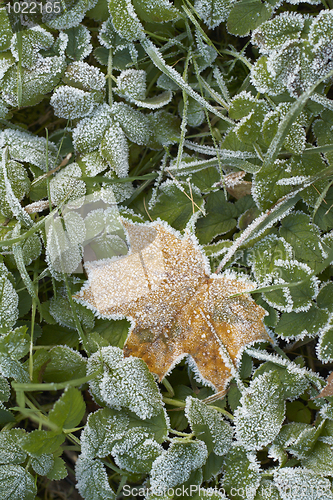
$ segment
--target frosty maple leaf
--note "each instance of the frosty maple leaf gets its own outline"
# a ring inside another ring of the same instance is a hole
[[[118,319],[125,317],[131,320],[132,324],[124,349],[125,356],[141,357],[147,364],[150,370],[162,380],[183,357],[188,356],[188,361],[199,379],[219,391],[224,390],[231,376],[230,361],[224,353],[228,352],[230,358],[234,363],[247,343],[270,340],[262,321],[265,312],[247,293],[230,298],[231,295],[251,289],[253,284],[232,275],[211,275],[208,262],[194,236],[187,234],[182,237],[163,221],[138,224],[124,222],[130,246],[130,253],[122,258],[85,263],[89,281],[74,298],[105,318]]]

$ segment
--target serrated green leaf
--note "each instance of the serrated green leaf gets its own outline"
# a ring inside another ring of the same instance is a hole
[[[92,45],[90,44],[91,36],[89,30],[85,26],[81,24],[77,26],[64,31],[68,37],[68,42],[66,48],[66,53],[68,57],[76,61],[82,60],[89,55],[92,49]]]
[[[313,304],[307,312],[299,312],[283,313],[275,329],[276,333],[283,338],[289,338],[291,339],[302,338],[307,335],[312,337],[320,333],[327,324],[329,316],[328,312],[318,308]]]
[[[45,453],[37,457],[31,457],[31,465],[35,472],[40,475],[45,475],[51,470],[54,465],[54,458],[52,454],[49,454]]]
[[[333,327],[328,327],[328,328],[324,330],[322,334],[320,336],[318,344],[316,349],[317,351],[317,355],[320,360],[326,363],[332,361],[333,359]]]
[[[32,456],[38,457],[46,453],[47,454],[54,453],[64,441],[66,437],[64,434],[52,431],[38,430],[34,430],[22,437],[20,441],[20,445],[22,449]]]
[[[37,492],[34,479],[22,466],[8,464],[0,466],[0,495],[3,500],[17,500],[18,498],[21,500],[35,500]]]
[[[135,473],[146,473],[150,471],[154,461],[163,451],[162,446],[155,441],[152,435],[139,428],[133,428],[126,432],[125,436],[114,445],[112,449],[112,454],[117,465],[122,469]]]
[[[247,450],[259,450],[266,446],[273,441],[279,432],[285,417],[285,407],[283,389],[279,376],[274,370],[260,375],[251,382],[249,387],[244,392],[240,400],[240,404],[235,411],[235,418],[236,434],[237,438]],[[265,418],[261,418],[264,412]]]
[[[81,455],[77,460],[75,469],[78,489],[80,494],[84,500],[115,500],[116,496],[112,489],[110,487],[107,474],[104,466],[100,460],[90,460]]]
[[[248,500],[253,500],[260,483],[259,465],[255,459],[249,460],[245,449],[240,445],[234,445],[228,453],[224,462],[224,475],[222,485],[228,495],[232,493],[235,500],[242,500],[245,498]]]
[[[73,379],[84,377],[86,374],[86,359],[78,352],[66,346],[59,345],[52,348],[49,352],[51,358],[46,367],[43,376],[44,382],[62,382]]]
[[[139,145],[145,145],[149,144],[153,136],[153,131],[151,122],[148,116],[124,103],[116,103],[111,107],[111,112],[115,120],[118,121],[128,139],[133,142]]]
[[[119,348],[113,347],[101,348],[101,351],[94,354],[89,358],[87,365],[87,375],[99,369],[103,369],[103,374],[97,377],[89,383],[91,392],[98,401],[102,401],[112,408],[119,409],[126,408],[133,412],[144,420],[150,418],[159,414],[163,410],[161,395],[152,375],[143,360],[133,357],[124,358],[123,353]]]
[[[109,0],[109,10],[111,14],[114,27],[118,34],[124,38],[129,41],[134,41],[143,39],[144,34],[143,27],[138,18],[136,14],[130,1],[122,0]]]
[[[297,371],[297,365],[291,364],[285,367],[278,366],[271,362],[266,362],[261,365],[254,373],[253,378],[254,379],[258,376],[273,370],[277,374],[282,385],[285,399],[290,399],[292,400],[298,397],[305,392],[309,385],[309,381],[304,377],[304,374]]]
[[[120,178],[127,177],[129,168],[128,159],[128,145],[126,137],[120,126],[115,122],[105,131],[104,136],[101,142],[99,150],[101,155]]]
[[[243,0],[236,3],[229,14],[227,26],[230,33],[239,36],[244,36],[259,26],[265,21],[269,19],[272,13],[272,8],[267,3],[263,3],[258,0]]]
[[[148,0],[133,0],[133,5],[138,16],[143,20],[147,22],[158,23],[162,23],[170,21],[176,19],[179,15],[177,10],[174,5],[167,0],[161,0],[157,3],[153,3]]]
[[[281,500],[279,493],[277,488],[271,480],[266,479],[262,479],[256,495],[254,499],[255,500]]]
[[[160,186],[161,193],[158,198],[156,203],[150,211],[151,217],[163,219],[175,228],[179,230],[184,229],[193,214],[198,212],[199,208],[203,207],[203,199],[197,189],[192,185],[192,194],[188,185],[179,183],[180,189],[174,182],[167,182]],[[194,201],[192,203],[191,196]]]
[[[303,262],[305,262],[314,269],[323,261],[323,250],[320,241],[319,229],[310,222],[310,216],[304,213],[294,213],[289,215],[282,220],[282,224],[279,231],[281,236],[293,247],[295,258]]]
[[[326,475],[331,476],[333,471],[333,453],[331,447],[327,443],[317,442],[313,448],[310,454],[308,454],[306,458],[302,459],[301,463],[304,468],[312,470],[316,473],[320,473],[326,476]]]
[[[65,478],[68,474],[66,466],[66,464],[63,459],[59,457],[55,457],[54,460],[54,464],[47,474],[46,477],[51,480],[60,480]]]
[[[206,445],[200,440],[188,442],[174,439],[169,448],[158,457],[153,464],[150,475],[151,479],[151,491],[152,495],[159,496],[159,492],[164,491],[168,492],[169,489],[187,482],[195,471],[203,466],[207,458],[207,450]],[[170,498],[167,492],[166,498]],[[192,480],[192,484],[197,484]]]
[[[221,414],[198,399],[189,396],[186,400],[185,414],[196,437],[205,442],[209,453],[213,451],[216,455],[221,456],[225,455],[231,446],[233,433],[232,429],[228,423],[223,418]]]
[[[71,429],[77,427],[81,421],[85,412],[86,407],[81,393],[79,390],[73,387],[68,387],[54,405],[48,416],[49,420],[55,424],[61,429]],[[77,373],[75,378],[78,378]]]
[[[255,244],[249,251],[248,261],[252,266],[252,271],[256,279],[260,283],[265,283],[269,274],[274,273],[275,267],[275,261],[279,259],[284,260],[292,258],[292,248],[289,246],[284,238],[279,238],[273,234],[265,237]]]
[[[323,285],[320,290],[317,297],[317,305],[322,309],[328,309],[329,312],[333,312],[333,283],[329,282]]]
[[[15,324],[18,317],[18,296],[12,284],[3,274],[0,278],[0,329],[6,329],[11,328]]]
[[[206,208],[207,215],[199,219],[196,226],[197,228],[196,233],[201,244],[209,243],[214,237],[227,232],[234,228],[236,225],[237,210],[233,204],[226,201],[223,191],[217,191],[219,192],[214,192],[208,195],[205,210]]]
[[[20,446],[19,441],[26,432],[22,429],[12,429],[10,430],[2,430],[0,434],[0,464],[19,464],[24,462],[27,456]]]

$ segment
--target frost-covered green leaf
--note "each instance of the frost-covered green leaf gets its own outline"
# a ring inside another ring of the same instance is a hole
[[[8,217],[15,215],[20,221],[22,217],[25,221],[26,217],[21,212],[19,201],[21,201],[29,190],[30,186],[30,182],[26,171],[22,165],[14,160],[5,160],[5,150],[3,150],[3,155],[0,173],[0,204],[1,202],[0,213]]]
[[[251,382],[250,386],[244,391],[240,400],[240,404],[235,412],[235,430],[237,438],[248,451],[260,450],[274,440],[282,425],[285,415],[285,406],[281,384],[278,374],[272,371],[259,376]]]
[[[156,201],[150,211],[151,215],[155,218],[160,218],[166,221],[177,229],[183,229],[194,214],[198,215],[199,208],[203,207],[203,199],[198,189],[194,185],[189,188],[188,184],[177,182],[177,184],[170,180],[163,183],[160,187],[160,193]]]
[[[67,29],[78,26],[84,17],[85,13],[96,5],[97,0],[79,0],[73,4],[70,9],[64,11],[56,16],[52,13],[50,21],[47,17],[47,13],[45,16],[46,23],[50,28],[57,29]]]
[[[62,382],[78,378],[84,377],[86,372],[86,359],[79,352],[75,351],[69,347],[60,345],[54,347],[49,351],[51,360],[47,363],[43,377],[46,382]]]
[[[53,296],[50,302],[50,306],[49,311],[53,318],[61,325],[71,328],[75,329],[75,324],[71,307],[67,299],[58,295],[55,299]],[[85,308],[79,304],[75,304],[75,311],[80,321],[84,326],[84,327],[89,329],[93,329],[95,321],[93,313]]]
[[[280,284],[297,282],[302,282],[302,286],[285,287],[264,293],[264,298],[268,304],[282,312],[297,312],[308,311],[312,304],[312,300],[318,293],[318,279],[312,275],[312,271],[309,266],[296,260],[275,260],[275,268],[271,276],[273,285]]]
[[[316,350],[318,358],[325,363],[329,362],[333,360],[333,327],[330,323],[320,335],[319,341],[316,347]]]
[[[64,56],[55,56],[53,57],[40,58],[36,64],[32,69],[22,68],[22,75],[20,80],[18,80],[18,72],[17,67],[11,67],[6,73],[2,81],[2,96],[4,101],[8,104],[15,107],[22,106],[34,106],[43,100],[46,94],[51,93],[59,82],[66,65]],[[18,93],[17,89],[21,87],[23,92]]]
[[[266,479],[262,479],[256,495],[254,499],[255,500],[281,500],[279,493],[277,488],[271,480]]]
[[[8,382],[5,378],[1,377],[0,378],[0,402],[6,402],[9,400],[11,392],[10,390],[10,386]]]
[[[102,156],[119,177],[126,177],[129,169],[128,158],[128,145],[126,137],[122,129],[117,122],[114,122],[106,131],[100,145],[99,151]]]
[[[68,42],[66,48],[66,52],[67,56],[76,61],[82,60],[88,56],[92,50],[91,40],[91,36],[89,30],[83,25],[81,24],[77,26],[63,31],[68,37]]]
[[[208,407],[207,405],[198,399],[189,396],[186,400],[185,414],[196,437],[204,441],[209,452],[213,451],[217,455],[221,456],[227,453],[231,446],[233,434],[232,428],[230,426],[224,419],[220,413],[213,409]]]
[[[153,130],[148,116],[124,103],[114,103],[111,109],[111,112],[113,116],[119,123],[128,139],[133,142],[139,145],[144,145],[149,144],[152,139],[153,134]]]
[[[49,141],[42,137],[38,137],[23,131],[10,129],[8,128],[0,133],[0,146],[4,147],[8,146],[8,149],[11,159],[21,162],[26,162],[31,163],[46,172],[46,149],[48,152],[48,166],[50,170],[56,166],[55,162],[57,155],[57,150],[56,146],[53,142]]]
[[[86,192],[86,187],[84,181],[78,179],[82,176],[82,171],[77,163],[73,163],[66,166],[53,177],[50,182],[50,192],[51,200],[54,205],[58,205],[64,201],[68,202],[84,196]]]
[[[282,224],[279,231],[280,235],[292,246],[295,258],[307,264],[314,269],[323,261],[323,250],[321,242],[319,229],[313,224],[311,224],[310,216],[302,212],[293,213],[284,218],[281,223]]]
[[[93,380],[89,382],[91,392],[99,401],[103,401],[108,406],[116,409],[127,408],[143,419],[150,418],[160,413],[163,407],[160,393],[152,375],[143,360],[134,357],[124,358],[122,352],[119,348],[111,347],[101,348],[101,351],[94,354],[89,358],[87,368],[87,375],[98,369],[103,368],[103,373]]]
[[[131,428],[126,434],[121,441],[119,441],[112,447],[112,454],[117,465],[122,469],[136,473],[144,473],[149,472],[155,459],[162,454],[163,450],[162,446],[153,439],[153,436],[139,428]]]
[[[302,312],[298,312],[282,313],[275,330],[277,334],[283,338],[287,338],[291,339],[296,338],[303,338],[304,336],[308,336],[312,337],[326,330],[326,327],[328,323],[329,313],[322,309],[317,308],[315,304],[313,304],[308,311]]]
[[[112,120],[110,115],[111,109],[106,103],[97,108],[91,117],[81,120],[77,125],[73,131],[73,143],[76,151],[83,153],[87,153],[92,151],[98,147],[102,139],[107,128],[111,126]]]
[[[95,95],[77,88],[65,85],[58,88],[53,95],[50,102],[54,109],[55,115],[62,118],[73,119],[85,117],[93,113],[93,112],[97,107],[99,103],[95,99]]]
[[[11,41],[13,34],[7,13],[5,8],[1,8],[0,13],[1,32],[0,39],[0,50],[3,51],[10,48]]]
[[[152,2],[148,0],[133,0],[133,5],[138,16],[143,20],[147,22],[156,23],[162,23],[170,21],[176,19],[178,16],[178,11],[172,3],[167,0],[159,0],[159,2]]]
[[[172,97],[172,93],[168,91],[150,98],[146,98],[146,71],[130,69],[121,72],[117,79],[118,92],[127,99],[140,107],[152,109],[160,108],[169,103]]]
[[[284,260],[292,258],[293,252],[292,247],[288,244],[284,238],[279,238],[273,234],[265,237],[255,244],[249,253],[248,259],[250,264],[252,264],[252,271],[257,281],[263,285],[269,282],[269,275],[274,272],[275,265],[275,261],[279,259]]]
[[[21,37],[22,51],[20,57],[18,50],[18,36],[15,32],[11,42],[11,51],[17,62],[18,60],[25,67],[31,69],[33,68],[41,57],[39,53],[40,49],[46,49],[50,48],[54,41],[52,34],[48,32],[44,29],[38,26],[21,32]]]
[[[111,0],[109,3],[109,10],[111,14],[113,24],[115,29],[119,35],[129,41],[141,40],[144,36],[143,26],[142,26],[130,0]]]
[[[62,79],[64,83],[70,86],[87,91],[102,91],[105,86],[105,75],[97,68],[84,62],[80,61],[76,61],[68,65]],[[96,97],[98,94],[96,92]]]
[[[35,472],[40,475],[45,475],[49,473],[53,467],[54,465],[54,458],[52,454],[48,454],[46,453],[37,457],[31,457],[31,465]]]
[[[285,399],[289,399],[292,400],[298,397],[305,392],[309,385],[309,380],[304,377],[304,372],[295,364],[291,362],[284,367],[276,365],[271,362],[266,362],[261,365],[254,373],[253,378],[268,372],[273,371],[278,376],[281,383]]]
[[[0,464],[19,464],[24,462],[27,456],[20,446],[19,440],[24,434],[24,429],[12,429],[10,430],[2,430],[0,434]]]
[[[54,459],[54,463],[52,468],[48,471],[46,475],[48,479],[52,480],[50,481],[64,479],[68,474],[66,466],[66,464],[62,458],[56,456]]]
[[[0,495],[3,500],[34,500],[36,496],[37,492],[33,476],[22,467],[18,465],[7,464],[0,466]]]
[[[0,328],[5,329],[13,327],[18,317],[18,296],[12,284],[8,278],[1,273],[0,278]]]
[[[196,233],[199,239],[200,243],[209,243],[212,239],[218,235],[226,233],[236,226],[236,221],[237,211],[234,205],[226,201],[223,191],[218,191],[210,194],[207,198],[205,209],[207,215],[199,219],[196,225],[197,229]]]
[[[203,466],[207,458],[207,448],[203,441],[196,441],[188,442],[174,439],[169,448],[160,455],[154,462],[150,474],[151,493],[153,497],[158,496],[165,491],[167,492],[169,488],[173,488],[186,482],[190,478],[192,473]],[[169,498],[168,494],[165,498]]]
[[[110,487],[105,467],[99,459],[93,460],[86,458],[81,455],[76,462],[75,470],[77,482],[77,489],[84,500],[113,500],[117,497]]]
[[[287,467],[274,472],[274,482],[278,489],[282,500],[297,500],[301,498],[310,498],[314,500],[331,500],[333,496],[331,488],[331,484],[329,480],[314,472],[301,467],[289,468],[291,467]]]
[[[316,473],[320,473],[326,476],[326,475],[331,476],[333,472],[333,453],[330,445],[326,444],[328,443],[317,442],[310,453],[301,461],[303,468],[310,469]]]
[[[229,495],[232,490],[235,500],[242,500],[245,498],[248,500],[253,500],[260,483],[259,463],[258,463],[253,455],[248,455],[245,449],[240,444],[235,444],[229,451],[224,461],[224,474],[222,482],[222,486]]]
[[[232,7],[232,2],[229,0],[195,0],[194,7],[200,16],[208,27],[208,28],[213,29],[218,26],[221,22],[226,21]]]
[[[54,453],[65,440],[65,435],[57,432],[51,431],[39,430],[35,430],[26,434],[21,438],[20,443],[21,448],[30,455],[37,457],[42,455],[46,453]]]
[[[242,0],[235,3],[228,17],[228,22],[227,24],[229,32],[235,35],[244,36],[259,26],[265,21],[270,18],[273,10],[271,5],[269,5],[270,2],[263,3],[258,0],[252,0],[250,1]],[[230,4],[233,5],[234,1]]]
[[[73,387],[68,387],[54,405],[48,416],[49,420],[55,424],[60,428],[67,429],[72,429],[78,426],[85,412],[86,407],[81,393],[79,390]]]

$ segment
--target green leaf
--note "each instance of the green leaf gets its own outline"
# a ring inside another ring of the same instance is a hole
[[[228,30],[232,35],[244,36],[259,26],[265,21],[269,19],[272,13],[272,8],[267,3],[263,3],[258,0],[241,0],[235,4],[230,13],[227,24]]]
[[[37,492],[34,479],[22,466],[9,464],[0,466],[0,497],[6,500],[17,500],[18,498],[21,500],[35,500]]]
[[[237,211],[235,205],[226,201],[223,191],[217,191],[219,192],[214,192],[208,195],[207,199],[206,208],[207,216],[203,217],[199,219],[196,226],[197,228],[196,233],[201,244],[208,243],[215,237],[221,234],[225,234],[236,226]]]
[[[128,143],[125,134],[119,125],[115,121],[105,132],[99,148],[100,153],[120,178],[127,177],[129,168],[128,159]]]
[[[143,27],[138,18],[136,14],[130,1],[122,0],[109,0],[109,10],[111,14],[113,24],[115,29],[119,35],[129,41],[134,41],[143,39],[144,34]]]
[[[58,450],[60,446],[64,441],[66,437],[64,434],[52,431],[38,430],[34,430],[22,437],[20,441],[21,448],[33,457],[37,457],[42,455],[46,453],[47,454],[53,453]]]
[[[37,457],[31,457],[31,465],[35,472],[40,475],[45,475],[51,470],[54,465],[54,458],[52,454],[49,454],[45,453]]]
[[[285,240],[284,238],[279,238],[273,234],[265,237],[255,244],[252,249],[249,250],[248,260],[251,265],[252,263],[252,273],[254,274],[256,281],[261,284],[269,283],[269,275],[274,273],[275,269],[275,261],[279,259],[284,260],[292,258],[292,249]]]
[[[254,500],[281,500],[279,493],[277,488],[271,480],[266,479],[262,479],[259,488],[255,497]]]
[[[314,472],[300,467],[285,467],[274,472],[274,482],[278,489],[282,499],[285,500],[298,500],[300,497],[300,492],[313,500],[333,500],[333,495],[331,489],[331,484],[329,480]]]
[[[21,45],[22,43],[20,58],[18,52],[18,36],[15,32],[11,44],[11,50],[13,55],[17,61],[20,60],[20,64],[24,67],[31,69],[36,65],[39,58],[40,58],[39,49],[46,49],[50,48],[54,41],[52,34],[48,32],[45,29],[41,28],[38,30],[25,30],[21,32]]]
[[[68,57],[76,61],[82,60],[87,57],[90,53],[92,49],[92,45],[90,44],[91,36],[89,30],[85,26],[81,24],[77,26],[64,31],[68,37],[68,41],[66,49],[66,53]]]
[[[0,352],[8,354],[12,359],[18,360],[25,356],[29,351],[30,338],[27,334],[27,326],[21,326],[10,332],[4,335],[0,339]]]
[[[98,401],[102,401],[112,408],[118,409],[127,408],[144,420],[150,418],[159,414],[163,408],[161,395],[153,377],[144,361],[138,358],[132,357],[124,358],[123,353],[119,348],[113,347],[105,347],[90,357],[87,364],[87,375],[99,369],[103,369],[103,373],[93,380],[89,382],[91,392]]]
[[[323,250],[320,241],[320,234],[318,228],[310,223],[310,216],[304,213],[297,212],[289,215],[282,220],[282,224],[279,231],[281,236],[293,247],[295,258],[303,262],[305,262],[314,269],[323,262]]]
[[[12,429],[10,430],[2,430],[0,434],[0,464],[19,464],[24,462],[26,458],[26,453],[22,449],[19,443],[20,438],[26,433],[23,429]]]
[[[285,399],[295,399],[305,392],[309,385],[309,381],[304,377],[304,372],[298,369],[297,365],[290,362],[290,364],[285,367],[279,366],[271,362],[264,362],[255,372],[252,379],[254,379],[260,375],[272,371],[278,375],[281,384],[283,389]]]
[[[192,473],[203,466],[207,458],[207,450],[206,446],[203,442],[198,440],[189,442],[184,440],[174,439],[169,448],[158,457],[153,464],[150,475],[151,478],[150,483],[152,496],[158,496],[162,490],[167,492],[169,488],[173,488],[187,482],[190,478]],[[165,498],[170,498],[168,494]],[[190,484],[196,484],[195,482]]]
[[[0,173],[0,178],[1,182],[0,187],[0,201],[1,205],[0,209],[0,213],[8,217],[12,217],[13,213],[15,216],[15,208],[13,205],[12,194],[20,202],[29,191],[30,183],[26,170],[20,163],[12,160],[6,160],[5,165],[6,175]]]
[[[77,88],[66,85],[58,87],[52,96],[50,103],[53,107],[55,115],[61,118],[69,119],[70,120],[85,117],[92,114],[96,109],[99,103],[96,100],[94,94]]]
[[[63,382],[77,378],[85,377],[86,373],[86,359],[78,352],[66,346],[59,345],[52,348],[49,352],[51,358],[45,369],[43,376],[44,382]]]
[[[0,402],[6,402],[9,400],[11,392],[9,383],[8,382],[6,379],[0,376]]]
[[[77,487],[80,494],[84,500],[115,500],[116,496],[112,489],[110,488],[106,471],[104,466],[100,460],[91,460],[81,455],[77,460],[75,468],[77,483]]]
[[[324,283],[322,287],[321,287],[317,297],[317,305],[322,309],[327,309],[331,314],[333,311],[333,283],[329,282],[328,283]]]
[[[325,363],[333,361],[333,327],[329,325],[330,326],[321,333],[318,344],[316,348],[318,358]]]
[[[226,454],[231,446],[233,434],[232,429],[219,412],[211,408],[201,401],[199,399],[188,396],[186,399],[186,403],[185,414],[196,437],[205,442],[209,453],[213,451],[217,456],[222,456]]]
[[[249,387],[244,391],[240,400],[240,404],[237,408],[234,415],[235,419],[236,433],[237,438],[243,445],[249,451],[261,449],[273,441],[279,432],[285,417],[285,407],[283,389],[279,376],[275,371],[271,371],[258,376],[251,382]],[[264,420],[262,417],[263,413],[265,416]]]
[[[199,211],[198,207],[203,207],[203,199],[197,188],[195,186],[191,186],[192,194],[188,185],[188,184],[175,183],[171,181],[166,181],[160,188],[161,193],[152,209],[149,211],[152,218],[160,218],[179,230],[184,229],[186,225],[193,215]],[[192,203],[191,196],[193,200]]]
[[[259,172],[255,173],[252,186],[252,195],[257,205],[260,209],[265,210],[269,208],[281,198],[291,191],[291,186],[284,184],[278,182],[291,177],[290,171],[289,160],[275,160],[275,163],[264,164]]]
[[[46,477],[51,480],[60,480],[65,478],[68,474],[66,466],[66,464],[63,459],[59,457],[55,457],[54,460],[54,464],[47,474]]]
[[[319,309],[314,303],[307,312],[299,312],[283,313],[274,331],[283,338],[295,339],[304,338],[304,336],[308,336],[313,337],[321,333],[327,324],[329,314],[326,310]]]
[[[118,121],[128,139],[133,142],[139,145],[145,145],[149,144],[153,136],[153,131],[151,122],[148,116],[126,104],[118,102],[114,104],[111,109],[111,112],[115,120]]]
[[[7,329],[13,327],[17,320],[18,316],[18,296],[12,284],[3,274],[0,278],[0,329]]]
[[[116,463],[120,468],[131,472],[140,474],[149,472],[155,459],[163,452],[163,447],[153,439],[152,435],[139,428],[133,428],[126,432],[125,436],[114,445],[112,449],[112,454]]]
[[[162,23],[170,21],[176,19],[179,15],[177,9],[167,0],[161,0],[155,3],[148,0],[133,0],[133,4],[136,12],[140,18],[144,21],[154,23]]]
[[[327,443],[317,442],[309,455],[301,461],[302,466],[315,472],[323,475],[328,476],[332,475],[333,454],[331,447]]]
[[[222,22],[227,20],[232,7],[232,2],[229,0],[196,0],[194,4],[194,8],[208,27],[208,28],[213,29],[219,25]]]
[[[0,40],[0,50],[1,52],[6,50],[10,48],[11,44],[11,40],[13,36],[13,34],[6,9],[1,9],[0,12],[1,37]]]
[[[81,120],[77,125],[73,131],[73,143],[76,151],[83,153],[87,153],[96,149],[99,145],[108,127],[113,123],[110,115],[111,109],[106,103],[96,109],[92,116]]]
[[[233,491],[233,500],[244,500],[245,497],[248,500],[253,500],[260,483],[259,465],[255,459],[249,460],[245,450],[241,445],[234,445],[228,453],[224,462],[224,475],[222,485],[228,495]]]
[[[110,345],[117,347],[123,348],[129,332],[130,324],[127,320],[120,320],[116,321],[110,320],[104,320],[96,319],[94,331],[98,332],[103,338],[107,340]]]
[[[81,393],[79,390],[73,387],[68,387],[54,405],[48,416],[49,420],[57,425],[61,429],[71,429],[77,427],[81,421],[85,412],[86,407]],[[78,378],[77,373],[75,378]]]
[[[263,293],[264,297],[268,304],[282,312],[300,312],[309,310],[312,304],[312,299],[318,294],[318,287],[317,278],[312,275],[312,271],[307,265],[296,260],[284,261],[278,259],[275,263],[275,269],[272,275],[272,285],[277,284],[302,282],[302,286],[297,285],[289,288],[287,287]]]

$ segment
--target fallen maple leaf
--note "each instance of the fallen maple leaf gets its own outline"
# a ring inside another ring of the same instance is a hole
[[[86,263],[88,282],[74,298],[103,317],[112,319],[129,318],[132,323],[129,335],[124,348],[124,354],[142,358],[161,381],[183,357],[189,356],[188,360],[200,381],[212,386],[218,391],[223,391],[231,377],[230,361],[235,364],[245,345],[257,341],[271,341],[261,320],[266,313],[247,293],[230,298],[231,295],[253,289],[253,284],[244,279],[229,275],[219,276],[210,274],[209,263],[193,235],[186,234],[183,238],[163,221],[141,224],[124,222],[130,246],[130,252],[126,257]]]
[[[326,381],[326,385],[322,390],[318,396],[315,397],[318,398],[324,397],[324,398],[333,396],[333,373],[332,371]]]

